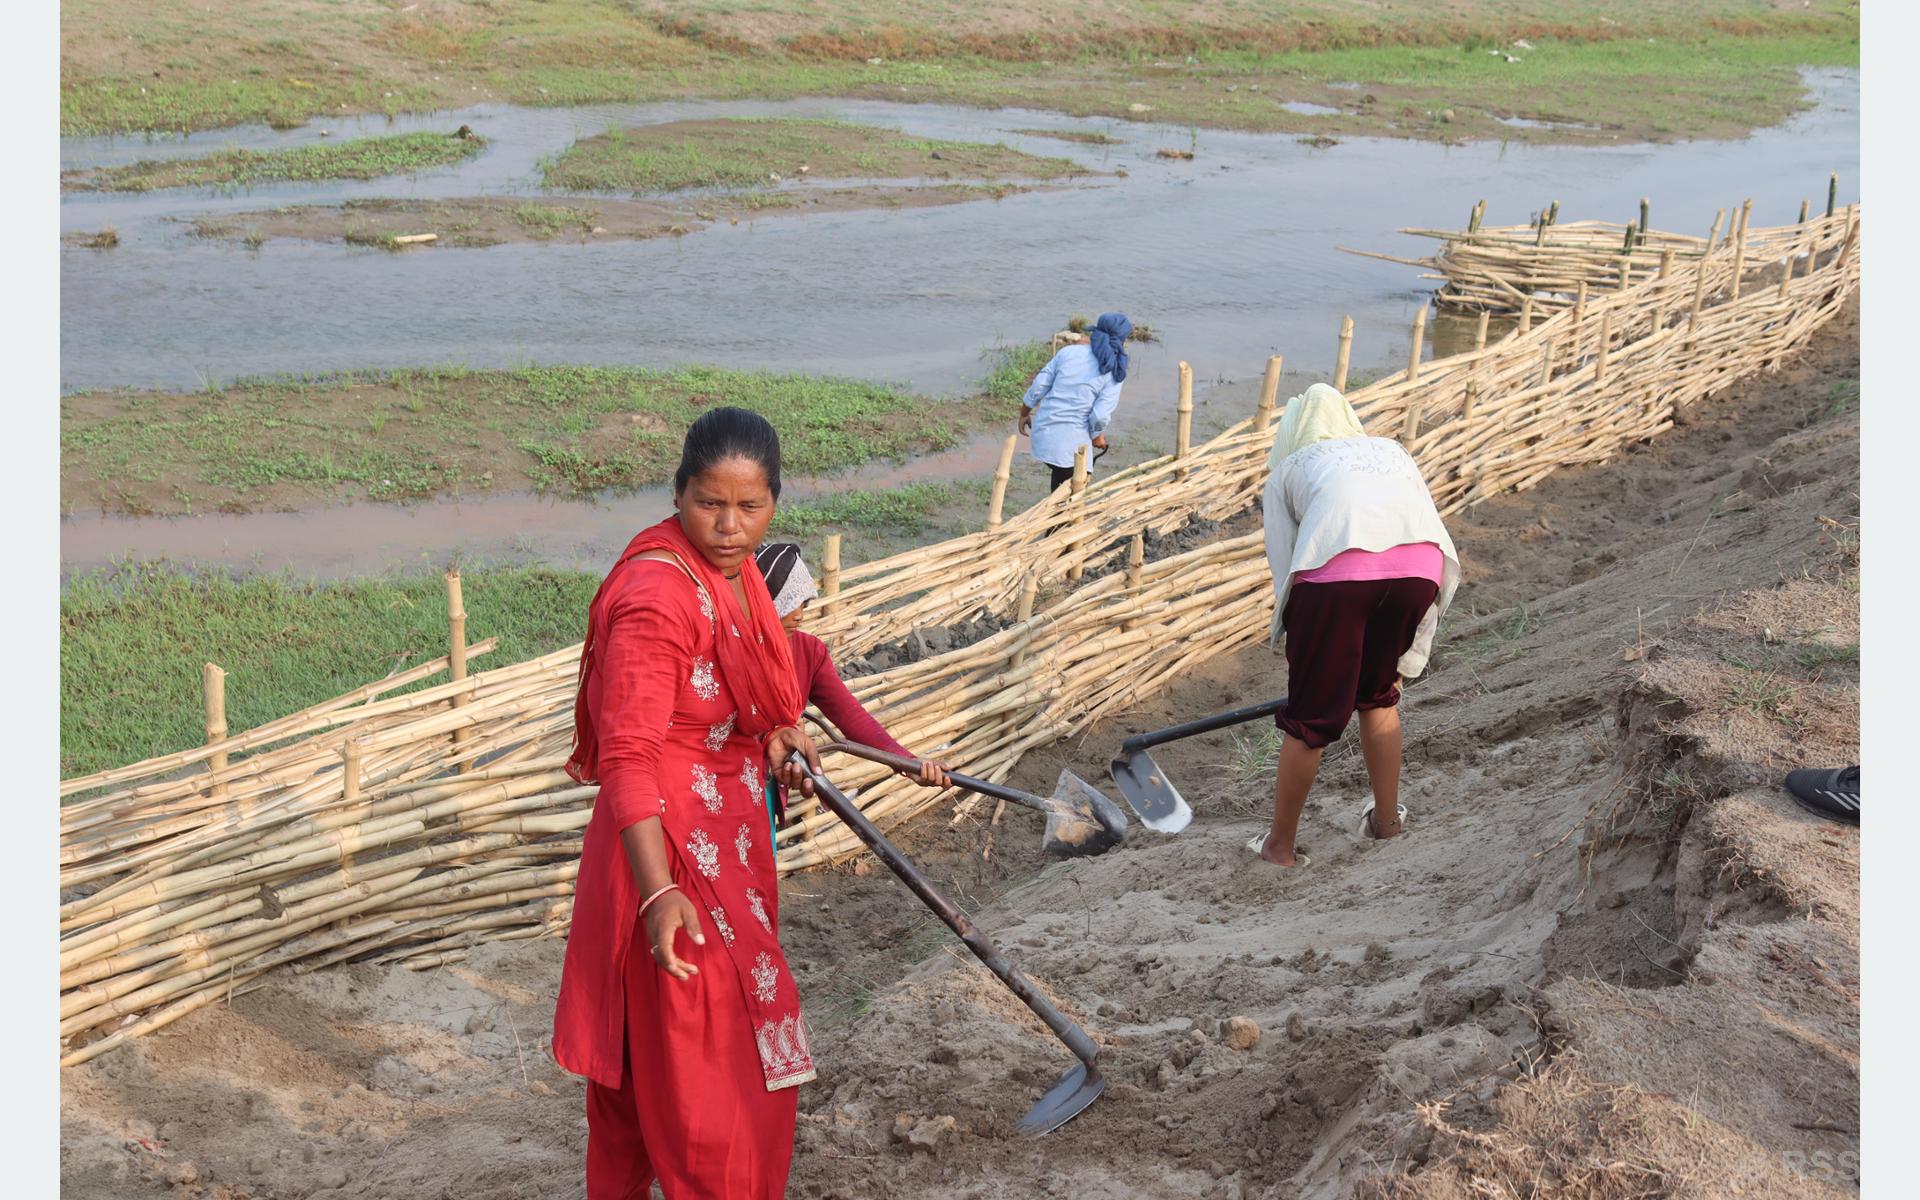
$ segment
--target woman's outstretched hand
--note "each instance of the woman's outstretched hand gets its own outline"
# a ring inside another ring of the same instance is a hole
[[[643,921],[653,958],[657,966],[678,980],[685,980],[698,973],[698,967],[679,958],[675,951],[675,935],[684,930],[696,945],[704,945],[705,941],[696,905],[682,892],[676,889],[659,897],[647,909]]]
[[[803,795],[812,795],[815,789],[807,771],[790,761],[791,756],[796,750],[802,754],[811,770],[817,772],[821,769],[817,750],[809,737],[796,726],[784,726],[770,733],[766,742],[766,754],[775,777],[790,790],[797,790]]]

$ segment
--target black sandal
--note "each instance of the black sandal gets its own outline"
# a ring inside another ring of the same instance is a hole
[[[1785,786],[1800,805],[1811,812],[1834,821],[1858,825],[1860,814],[1860,766],[1853,765],[1838,769],[1800,769],[1789,772],[1785,778]]]

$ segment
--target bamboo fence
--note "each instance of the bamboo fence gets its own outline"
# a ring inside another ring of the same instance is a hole
[[[1444,281],[1434,299],[1443,308],[1541,316],[1582,302],[1584,298],[1644,282],[1691,260],[1698,261],[1731,245],[1745,244],[1747,262],[1775,261],[1796,250],[1811,224],[1806,203],[1796,224],[1766,229],[1748,229],[1752,201],[1716,211],[1704,237],[1648,228],[1648,203],[1643,198],[1638,219],[1619,223],[1595,221],[1556,222],[1557,203],[1528,226],[1483,227],[1478,223],[1486,202],[1477,204],[1465,230],[1403,228],[1396,232],[1441,241],[1441,246],[1431,257],[1411,259],[1375,252],[1348,250],[1355,254],[1429,269],[1425,277]],[[1830,177],[1827,216],[1814,221],[1833,221],[1837,177]]]
[[[256,986],[274,969],[308,971],[354,958],[424,969],[461,959],[479,942],[553,936],[567,929],[577,857],[596,791],[565,776],[579,646],[476,674],[463,667],[493,644],[466,646],[458,629],[453,654],[253,730],[228,736],[209,704],[207,746],[62,783],[61,886],[61,1062],[74,1064]],[[1026,750],[1074,733],[1157,692],[1196,664],[1263,641],[1273,597],[1258,533],[1146,562],[1145,536],[1244,511],[1257,500],[1274,431],[1279,362],[1271,361],[1256,412],[1200,446],[1087,483],[1082,475],[1027,512],[1004,518],[996,502],[986,530],[831,574],[837,591],[816,628],[844,659],[919,628],[992,612],[1012,618],[1001,632],[941,655],[850,682],[902,742],[1003,781]],[[1743,279],[1748,242],[1724,246],[1453,358],[1420,363],[1351,395],[1370,431],[1407,443],[1447,513],[1510,488],[1527,489],[1561,466],[1601,461],[1672,426],[1675,414],[1737,379],[1775,365],[1843,307],[1859,284],[1858,206],[1793,227],[1777,279]],[[782,872],[840,861],[862,850],[851,832],[811,801],[796,800],[776,838]],[[951,799],[863,762],[835,762],[835,776],[878,825],[901,822]],[[449,579],[450,611],[463,614],[457,579]],[[442,673],[463,676],[405,693]]]

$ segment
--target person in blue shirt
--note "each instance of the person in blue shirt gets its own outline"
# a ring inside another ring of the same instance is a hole
[[[1104,434],[1117,406],[1129,364],[1125,346],[1133,327],[1124,313],[1102,313],[1085,342],[1063,346],[1038,373],[1023,398],[1018,427],[1021,434],[1030,434],[1032,456],[1051,468],[1050,491],[1071,479],[1076,449],[1089,446],[1089,455],[1108,446]]]

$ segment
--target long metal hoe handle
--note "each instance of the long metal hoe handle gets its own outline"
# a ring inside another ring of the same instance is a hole
[[[796,750],[789,759],[808,772],[824,806],[834,813],[959,937],[969,950],[1048,1026],[1079,1060],[1093,1067],[1099,1048],[1085,1031],[1059,1011],[1018,968],[1005,959],[985,934],[975,927],[966,914],[948,901],[896,847],[821,773],[808,766],[804,757]]]

